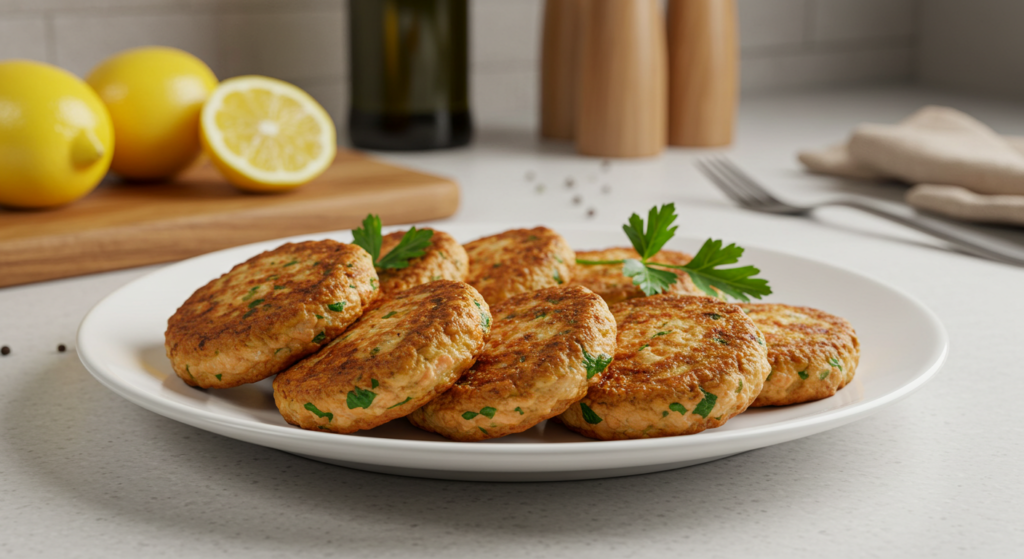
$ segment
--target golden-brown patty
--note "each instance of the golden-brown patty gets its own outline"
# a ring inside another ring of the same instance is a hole
[[[568,427],[588,437],[605,440],[657,437],[691,434],[722,425],[730,418],[744,411],[753,402],[770,370],[765,343],[754,324],[738,306],[708,297],[665,294],[624,301],[610,307],[618,325],[617,349],[612,363],[579,403],[573,405],[558,418]]]
[[[399,292],[417,285],[442,279],[449,280],[464,281],[468,272],[468,257],[463,247],[455,239],[445,232],[433,230],[431,241],[423,256],[411,259],[407,268],[378,270],[382,299],[390,298]],[[397,231],[384,236],[380,253],[382,257],[389,253],[401,240],[406,231]]]
[[[857,335],[847,320],[816,309],[780,304],[753,303],[741,305],[763,334],[768,344],[768,355],[772,371],[752,407],[788,405],[828,398],[852,381],[859,361],[860,350]]]
[[[539,289],[570,283],[575,253],[565,240],[557,233],[545,227],[511,230],[471,242],[465,246],[470,262],[469,272],[466,281],[475,287],[491,305],[496,305],[514,295]]]
[[[640,288],[633,284],[632,278],[623,275],[623,264],[577,265],[573,269],[572,283],[585,286],[601,296],[610,305],[626,300],[644,296]],[[631,247],[618,247],[597,251],[578,252],[575,257],[580,260],[599,261],[609,261],[627,259],[640,259],[639,254]],[[667,293],[675,293],[687,295],[706,295],[695,286],[687,273],[682,271],[665,269],[677,273],[677,281],[668,288]],[[686,264],[692,260],[692,255],[670,250],[661,250],[650,261],[679,265]]]
[[[474,366],[451,388],[408,417],[414,425],[455,440],[472,441],[504,436],[526,430],[540,422],[561,413],[585,394],[589,383],[596,382],[615,350],[615,321],[603,300],[585,288],[578,286],[562,286],[517,295],[494,307],[494,326],[485,349]]]
[[[287,244],[257,255],[199,289],[169,318],[164,347],[174,370],[187,384],[207,388],[225,388],[258,381],[281,371],[300,359],[316,351],[345,330],[378,295],[377,278],[369,255],[361,247],[329,240]]]
[[[419,285],[399,293],[391,300],[368,312],[341,336],[314,355],[278,375],[273,382],[275,402],[285,420],[306,429],[317,429],[343,433],[372,428],[391,420],[408,414],[450,387],[472,364],[483,348],[491,320],[489,308],[477,291],[465,283],[445,279]]]

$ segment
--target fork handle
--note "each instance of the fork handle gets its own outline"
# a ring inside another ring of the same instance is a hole
[[[904,225],[946,241],[966,252],[988,259],[1020,266],[1024,266],[1024,250],[1012,245],[1001,246],[999,241],[990,237],[974,233],[950,223],[920,215],[909,217],[900,215],[861,201],[848,199],[828,201],[825,205],[839,205],[855,208]]]

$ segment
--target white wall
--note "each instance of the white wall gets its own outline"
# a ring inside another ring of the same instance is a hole
[[[340,123],[347,109],[347,71],[346,8],[343,0],[0,0],[0,59],[19,57],[49,61],[82,75],[103,58],[122,49],[145,44],[163,44],[183,48],[203,58],[221,78],[247,73],[259,73],[286,79],[310,91]],[[745,92],[911,80],[914,70],[918,0],[738,0],[742,42],[742,81]],[[474,111],[483,118],[502,111],[535,111],[537,101],[539,46],[543,0],[471,0],[472,83]]]

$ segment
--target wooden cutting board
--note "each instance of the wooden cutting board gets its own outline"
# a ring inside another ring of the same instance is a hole
[[[274,194],[247,194],[234,188],[208,163],[198,165],[167,184],[104,184],[84,198],[67,206],[49,211],[14,211],[0,209],[0,287],[182,259],[215,250],[278,237],[357,227],[369,212],[379,214],[384,224],[403,224],[452,216],[459,204],[459,186],[451,180],[387,164],[356,152],[340,151],[336,161],[320,178],[294,191]]]

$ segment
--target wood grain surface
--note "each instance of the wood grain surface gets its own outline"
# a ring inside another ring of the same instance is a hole
[[[735,0],[668,0],[669,113],[668,141],[671,145],[699,147],[721,146],[731,144],[738,99],[739,75],[739,51]]]
[[[606,157],[647,157],[659,154],[666,146],[667,126],[667,54],[665,23],[658,0],[602,0],[584,3],[579,57],[580,71],[577,84],[576,143],[578,153]]]
[[[136,184],[105,183],[88,196],[68,206],[48,211],[22,211],[0,210],[0,287],[182,259],[219,249],[286,236],[357,227],[368,212],[379,214],[385,225],[417,222],[451,216],[459,205],[459,186],[451,180],[383,163],[364,155],[340,150],[335,163],[318,179],[294,191],[274,194],[252,194],[239,191],[226,182],[209,163],[199,164],[170,183]]]
[[[576,86],[578,67],[578,46],[580,31],[582,0],[547,0],[545,6],[542,40],[541,81],[541,135],[546,138],[571,140],[575,134]]]

